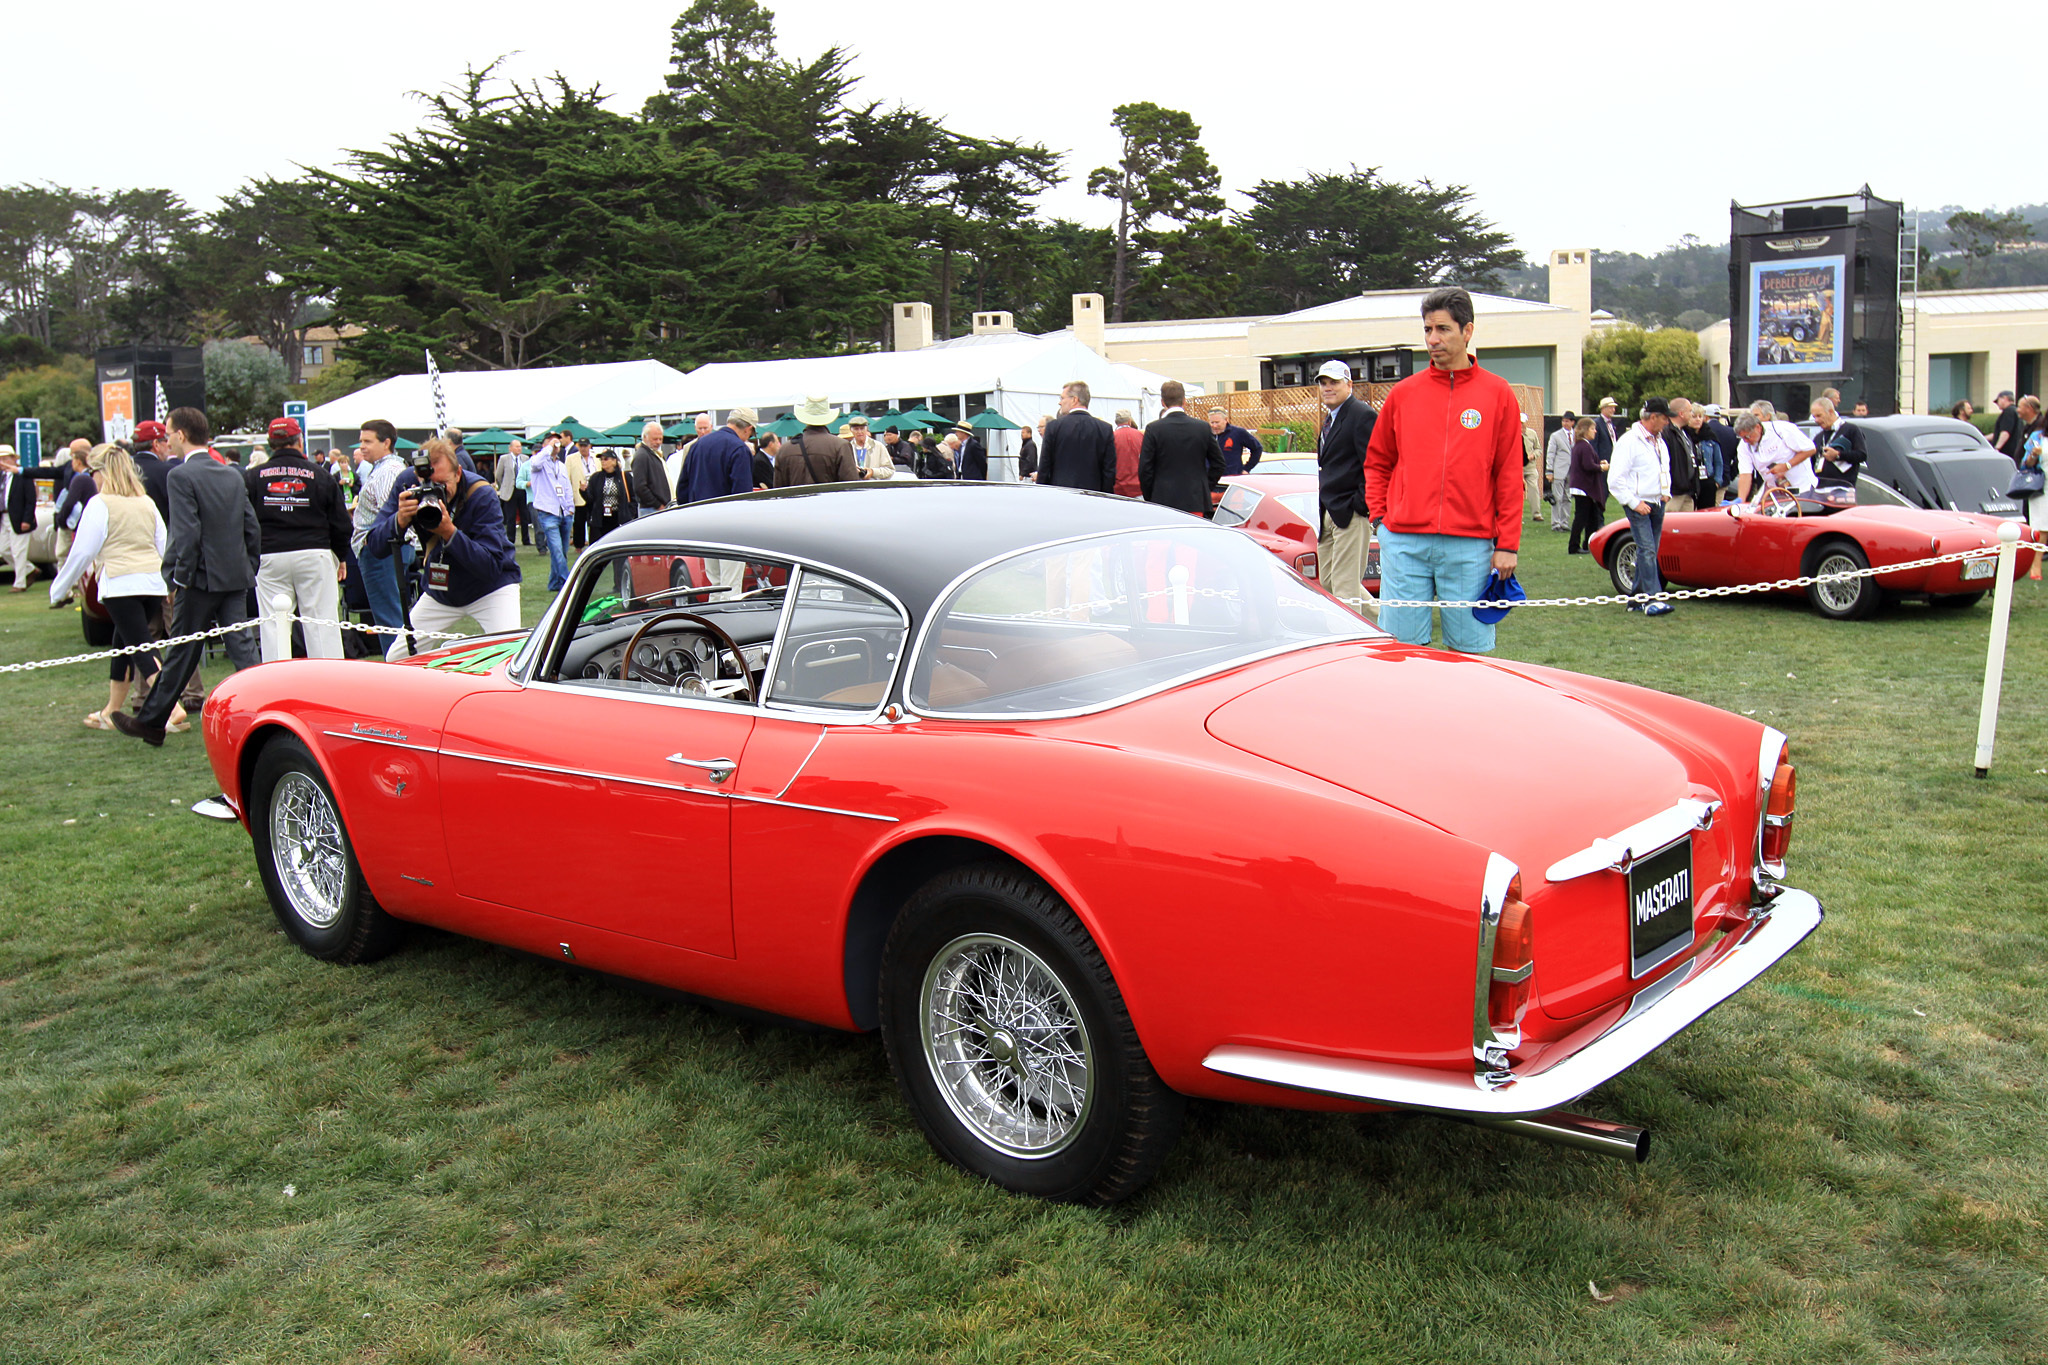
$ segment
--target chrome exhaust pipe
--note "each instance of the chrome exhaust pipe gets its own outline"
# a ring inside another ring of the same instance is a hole
[[[1522,1118],[1492,1118],[1476,1117],[1466,1120],[1477,1126],[1514,1133],[1552,1143],[1642,1163],[1647,1159],[1650,1142],[1649,1130],[1564,1111],[1553,1112]]]

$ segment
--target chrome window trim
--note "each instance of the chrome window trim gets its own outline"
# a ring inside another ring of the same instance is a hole
[[[418,744],[358,733],[344,732],[332,730],[322,730],[324,736],[351,741],[376,744],[427,753],[442,752],[433,746]]]
[[[803,556],[768,552],[720,542],[633,539],[609,545],[603,558],[588,553],[572,567],[571,576],[542,619],[552,632],[560,630],[566,604],[586,577],[596,573],[620,555],[653,552],[720,558],[738,557],[746,561],[787,563],[793,572],[763,670],[765,698],[766,682],[784,636],[796,599],[797,579],[804,570],[814,569],[869,592],[896,611],[908,637],[910,614],[897,595],[861,576]],[[537,650],[533,643],[542,633],[539,625],[529,637],[523,686],[574,691],[579,694],[679,705],[686,709],[702,709],[837,725],[872,725],[883,719],[907,655],[900,660],[877,705],[865,713],[784,703],[771,708],[763,698],[745,703],[577,687],[584,679],[537,680],[531,676],[531,666],[554,646],[553,633]]]
[[[1489,992],[1494,980],[1493,956],[1497,932],[1509,889],[1519,872],[1517,865],[1498,853],[1489,853],[1481,888],[1473,1021],[1473,1053],[1476,1069],[1483,1072],[1503,1071],[1507,1064],[1507,1052],[1520,1043],[1519,1028],[1497,1031],[1493,1028],[1488,1013]]]
[[[904,642],[910,639],[909,613],[894,596],[855,576],[823,566],[801,562],[797,564],[798,579],[788,590],[788,602],[772,644],[767,663],[772,664],[779,660],[796,610],[802,577],[815,571],[874,594],[897,612]],[[869,724],[890,704],[910,653],[900,643],[897,658],[875,708],[866,712],[856,712],[846,708],[811,706],[799,701],[776,701],[770,691],[765,695],[762,706],[775,708],[777,714],[798,714],[805,718],[816,716],[833,716],[852,723]],[[764,686],[772,680],[772,669],[763,665]]]
[[[1299,650],[1384,638],[1384,631],[1358,617],[1361,633],[1292,643],[1195,670],[1106,701],[1075,708],[1029,712],[1001,712],[931,711],[915,705],[909,690],[914,667],[903,673],[903,705],[909,715],[923,720],[994,721],[1001,722],[1074,718],[1114,709],[1194,681]],[[972,577],[998,564],[1060,547],[1162,531],[1197,530],[1252,539],[1235,527],[1225,528],[1191,518],[1191,527],[1121,529],[1047,541],[998,554],[965,570],[935,595],[904,662],[920,660],[944,604]],[[1289,570],[1260,546],[1258,550],[1285,574]]]
[[[1762,837],[1767,814],[1769,795],[1778,764],[1783,761],[1789,744],[1788,736],[1766,725],[1760,738],[1759,759],[1757,822],[1753,844],[1753,865],[1761,875],[1775,882],[1787,875],[1784,862],[1766,863],[1763,858]]]
[[[898,818],[876,813],[783,800],[780,796],[771,797],[636,777],[620,773],[598,771],[444,748],[440,754],[447,757],[606,782],[615,782],[729,801],[738,801],[796,809],[892,824],[900,822]]]

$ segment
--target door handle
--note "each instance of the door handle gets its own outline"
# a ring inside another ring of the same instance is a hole
[[[668,755],[667,761],[676,764],[695,767],[705,770],[712,784],[723,784],[736,770],[736,762],[728,758],[694,759],[686,757],[680,753]]]

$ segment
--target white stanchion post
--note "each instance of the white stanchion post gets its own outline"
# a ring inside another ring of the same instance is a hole
[[[2018,521],[2006,520],[1998,528],[1999,548],[1993,597],[1993,613],[1975,754],[1975,776],[1980,779],[1987,778],[1992,760],[2012,597],[2017,544],[2020,533]]]

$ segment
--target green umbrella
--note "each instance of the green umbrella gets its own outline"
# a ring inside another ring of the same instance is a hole
[[[502,429],[493,428],[465,437],[465,445],[473,450],[481,449],[498,452],[508,449],[511,441],[515,438]]]
[[[895,426],[901,431],[924,430],[930,423],[895,411],[890,411],[870,418],[870,428],[874,431],[881,431],[891,426]]]
[[[394,450],[406,451],[419,449],[419,444],[401,437],[397,437],[394,441],[393,446]]]
[[[692,438],[695,434],[694,418],[680,420],[664,429],[664,436],[673,439]]]
[[[990,430],[1015,430],[1020,429],[1019,425],[1010,421],[993,409],[987,409],[969,420],[968,425],[977,429]]]
[[[902,420],[916,423],[925,428],[940,426],[951,427],[955,422],[925,408],[914,408],[898,415]]]
[[[645,423],[629,420],[605,431],[596,440],[621,444],[633,444],[638,442]]]
[[[792,415],[780,418],[759,428],[756,433],[756,438],[761,439],[770,434],[776,435],[786,439],[796,435],[804,430],[804,424]]]
[[[603,439],[603,434],[595,429],[582,424],[571,416],[553,425],[553,430],[566,432],[571,438],[579,440],[588,439],[594,444]]]

